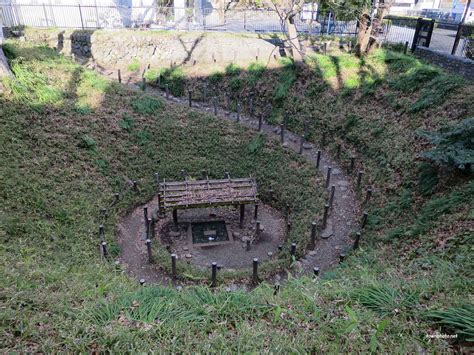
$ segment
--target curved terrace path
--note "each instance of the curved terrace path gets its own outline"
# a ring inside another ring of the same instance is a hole
[[[334,158],[323,148],[311,143],[305,142],[302,155],[316,167],[317,151],[321,149],[321,156],[319,168],[319,172],[326,178],[328,167],[332,168],[330,183],[327,189],[328,198],[332,187],[330,186],[335,185],[335,192],[332,206],[330,210],[327,222],[327,226],[317,238],[315,250],[310,250],[298,263],[293,273],[299,275],[312,272],[314,267],[318,267],[321,273],[334,267],[338,264],[340,254],[348,250],[352,244],[351,234],[359,227],[360,205],[353,187],[353,176],[348,175]],[[135,259],[129,266],[131,275],[145,277],[149,280],[161,282],[169,280],[167,277],[152,275],[160,271],[158,267],[147,264],[145,245],[141,242],[132,240],[138,237],[122,232],[121,245],[124,260]],[[148,85],[146,89],[147,94],[157,95],[168,101],[181,105],[188,106],[188,99],[175,97],[170,94],[166,96],[164,92]],[[285,129],[284,136],[284,146],[298,153],[300,149],[301,136],[293,133]],[[269,124],[264,121],[262,125],[262,133],[270,137],[280,140],[280,127]],[[258,131],[258,119],[241,114],[239,123]],[[236,121],[237,114],[218,107],[216,113],[218,118],[230,121]],[[205,103],[199,102],[193,102],[191,109],[213,114],[215,108]],[[133,78],[122,78],[127,85],[139,91],[139,86]],[[99,69],[100,73],[110,77],[116,73]],[[145,205],[137,208],[136,213],[141,213]],[[126,230],[123,224],[119,226],[119,230]]]

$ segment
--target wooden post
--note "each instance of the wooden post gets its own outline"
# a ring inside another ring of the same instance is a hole
[[[331,172],[332,168],[330,167],[328,167],[327,170],[327,174],[326,178],[325,187],[328,188],[330,183]]]
[[[165,84],[165,94],[166,98],[169,98],[169,84]]]
[[[355,238],[353,246],[353,250],[355,250],[359,248],[360,239],[361,237],[361,233],[359,232],[356,233],[356,238]]]
[[[355,157],[351,157],[350,160],[350,166],[349,170],[351,173],[354,169],[355,165]]]
[[[290,254],[291,256],[295,256],[296,254],[296,243],[292,243],[291,246],[290,250]]]
[[[173,222],[176,228],[178,226],[178,222],[177,209],[173,209],[172,213],[173,217]]]
[[[319,169],[320,165],[321,157],[321,150],[318,150],[317,155],[316,165],[316,169]]]
[[[144,76],[142,79],[142,90],[145,91],[146,91],[146,79]]]
[[[311,232],[310,249],[314,250],[316,245],[316,240],[317,224],[314,220],[311,224]]]
[[[317,276],[318,278],[319,274],[320,271],[318,267],[314,267],[313,269],[313,273],[316,278]]]
[[[259,204],[255,204],[254,215],[254,219],[257,219],[258,217],[258,210]]]
[[[246,251],[249,251],[251,247],[250,244],[250,239],[247,239],[246,242]]]
[[[188,101],[189,107],[192,107],[192,94],[191,90],[188,90]]]
[[[329,200],[329,206],[332,207],[334,198],[335,190],[335,185],[333,185],[332,184],[331,189]]]
[[[217,101],[215,97],[213,97],[212,101],[213,105],[214,115],[218,116],[217,115]]]
[[[152,256],[151,241],[150,239],[147,239],[145,243],[146,243],[148,258],[149,263],[152,263],[152,258],[153,260]]]
[[[259,237],[260,233],[260,226],[261,228],[260,222],[258,219],[256,222],[256,237]]]
[[[363,172],[361,171],[358,172],[357,181],[357,189],[359,189],[361,185],[361,183]]]
[[[368,191],[367,192],[365,200],[365,204],[367,204],[369,201],[371,197],[372,193],[372,189],[370,188],[366,190]]]
[[[172,279],[175,280],[176,278],[176,259],[177,255],[175,254],[171,254],[171,269]]]
[[[155,229],[154,223],[154,219],[150,217],[149,217],[147,222],[148,228],[147,238],[152,239],[154,236],[154,227]]]
[[[117,72],[118,76],[118,82],[121,83],[122,83],[121,72],[119,68],[118,70],[118,74]]]
[[[366,225],[368,216],[368,213],[366,212],[364,212],[363,217],[361,223],[361,229],[364,229]]]
[[[339,161],[340,158],[341,150],[341,144],[338,144],[336,150],[336,157]]]
[[[254,284],[254,285],[258,284],[258,260],[259,259],[255,258],[253,260],[253,267],[252,280]]]
[[[104,241],[101,242],[102,254],[104,258],[107,258],[108,254],[107,249],[107,243]]]
[[[284,124],[282,124],[284,123],[280,124],[280,139],[281,143],[284,143]]]
[[[144,214],[144,218],[145,226],[148,222],[148,207],[144,207],[143,210]]]
[[[300,155],[303,154],[304,138],[304,136],[301,136],[300,139],[299,153]]]
[[[115,203],[118,203],[120,199],[120,194],[119,193],[115,193],[114,195],[115,199]]]
[[[239,226],[241,230],[244,226],[245,210],[245,204],[241,204],[240,207],[240,219]]]
[[[138,187],[138,185],[136,180],[134,180],[133,183],[133,189],[135,192],[139,192]]]
[[[325,204],[324,209],[323,220],[322,224],[322,228],[325,229],[327,225],[327,221],[329,209],[329,205],[327,204]]]
[[[211,267],[211,287],[216,287],[217,285],[217,264],[216,262],[212,262]]]
[[[237,122],[240,122],[240,113],[241,109],[240,105],[240,101],[237,101],[236,108],[237,118]]]
[[[288,221],[287,224],[287,237],[290,233],[292,224],[291,221]]]
[[[339,263],[340,263],[344,262],[346,255],[343,253],[342,252],[339,256]]]
[[[406,40],[403,52],[406,56],[407,53],[409,42],[407,41]]]
[[[261,132],[262,131],[263,119],[263,115],[261,112],[259,115],[258,128],[258,132]]]

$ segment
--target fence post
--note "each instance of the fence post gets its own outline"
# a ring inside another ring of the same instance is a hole
[[[97,1],[95,1],[95,5],[96,21],[96,27],[99,28],[100,28],[100,24],[98,10]]]
[[[45,4],[41,5],[43,6],[43,10],[46,22],[46,27],[49,27],[49,23],[47,13]]]
[[[82,11],[80,3],[78,6],[80,15],[81,23],[82,30],[84,30],[84,25]]]
[[[246,10],[245,9],[243,10],[244,16],[244,26],[243,27],[245,31],[246,29]]]
[[[456,51],[460,41],[462,32],[462,24],[459,24],[458,27],[456,34],[455,39],[451,53],[453,55],[455,55]]]

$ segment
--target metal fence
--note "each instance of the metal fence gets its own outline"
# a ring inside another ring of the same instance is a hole
[[[10,27],[23,26],[46,28],[56,27],[61,28],[78,28],[87,29],[110,28],[142,28],[172,30],[187,30],[272,33],[286,31],[285,24],[273,9],[228,9],[188,7],[184,8],[151,6],[145,7],[74,5],[58,5],[48,4],[34,5],[12,4],[0,4],[0,26]],[[471,26],[461,26],[437,21],[432,36],[430,47],[439,50],[472,59],[473,33]],[[298,32],[318,35],[355,36],[357,32],[357,20],[347,21],[336,20],[331,14],[323,15],[314,11],[304,10],[294,19]],[[384,20],[384,29],[379,38],[386,43],[399,43],[412,45],[416,29],[417,19],[392,17]]]
[[[54,27],[91,29],[104,28],[143,28],[166,29],[201,30],[240,32],[244,31],[259,32],[280,32],[285,31],[285,25],[275,11],[270,9],[238,9],[226,10],[215,8],[206,8],[188,7],[184,8],[151,6],[147,7],[72,5],[39,4],[35,5],[13,4],[0,4],[0,22],[4,27],[24,26],[44,28]],[[350,21],[337,21],[332,15],[322,16],[315,11],[302,11],[299,17],[295,19],[296,28],[301,32],[319,34],[326,34],[350,36],[356,33],[356,20]]]

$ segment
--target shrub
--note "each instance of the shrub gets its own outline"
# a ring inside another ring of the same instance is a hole
[[[144,95],[133,101],[132,104],[133,109],[138,113],[143,114],[153,114],[155,113],[164,106],[163,101],[157,98],[146,95]]]
[[[248,79],[249,85],[253,86],[257,84],[258,80],[260,80],[266,70],[266,66],[261,63],[257,62],[252,62],[248,67],[248,72],[249,76]]]
[[[456,125],[434,132],[419,130],[417,133],[435,146],[433,149],[423,152],[421,156],[435,163],[442,164],[447,166],[465,170],[469,173],[474,159],[474,118],[469,118]]]
[[[133,72],[138,71],[140,67],[140,62],[136,59],[134,59],[127,67],[128,71]]]
[[[233,63],[231,63],[225,67],[225,73],[230,76],[235,76],[240,74],[241,72],[241,68],[237,65]]]
[[[150,69],[146,71],[144,75],[145,79],[149,82],[156,82],[158,78],[159,74],[159,71],[155,69]]]
[[[218,84],[224,77],[224,73],[217,71],[212,73],[211,73],[209,77],[209,82],[213,84]]]
[[[244,85],[244,80],[239,77],[235,77],[229,80],[229,88],[234,92],[238,91],[242,89]]]
[[[182,96],[184,92],[185,79],[185,75],[182,69],[178,67],[173,67],[171,68],[164,68],[160,70],[160,84],[163,89],[168,85],[168,87],[172,95],[177,96]]]

